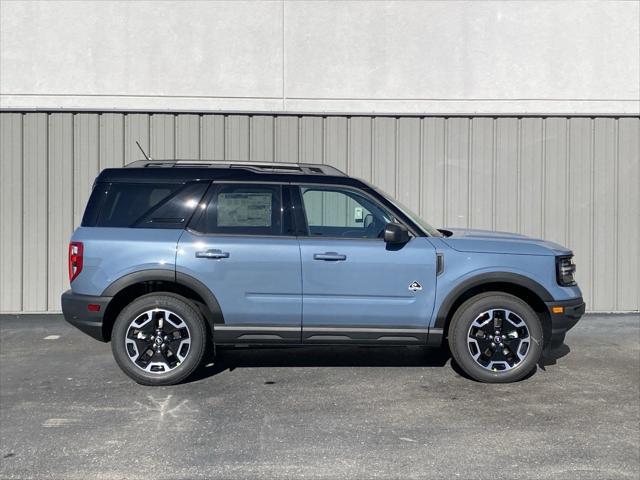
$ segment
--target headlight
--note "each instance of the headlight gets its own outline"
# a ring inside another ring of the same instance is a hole
[[[572,262],[572,256],[567,256],[563,257],[556,257],[557,277],[557,281],[559,285],[566,286],[571,286],[576,284],[574,276],[576,270],[576,266]]]

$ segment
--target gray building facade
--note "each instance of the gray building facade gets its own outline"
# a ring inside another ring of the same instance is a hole
[[[411,207],[433,225],[513,231],[557,241],[575,250],[579,281],[590,311],[638,311],[640,301],[640,3],[634,1],[600,2],[367,2],[268,1],[262,2],[2,2],[0,13],[0,313],[59,312],[59,294],[68,287],[66,259],[69,236],[80,220],[94,178],[101,169],[141,159],[136,140],[155,158],[210,159],[328,163],[373,183]]]

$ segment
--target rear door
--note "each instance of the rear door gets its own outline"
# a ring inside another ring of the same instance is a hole
[[[335,343],[346,342],[369,343],[408,343],[425,344],[429,319],[432,313],[436,286],[436,256],[434,248],[426,237],[412,237],[408,243],[400,246],[388,246],[382,238],[385,225],[395,220],[393,215],[364,191],[338,186],[303,185],[293,194],[301,196],[307,235],[300,237],[303,285],[303,343]]]
[[[214,182],[206,199],[207,204],[193,220],[178,244],[177,271],[193,276],[207,286],[217,298],[225,323],[215,325],[215,337],[217,343],[299,343],[301,339],[302,293],[299,244],[291,225],[287,203],[288,189],[279,184],[258,183]]]

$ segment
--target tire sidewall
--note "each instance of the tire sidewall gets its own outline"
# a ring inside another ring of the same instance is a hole
[[[494,293],[488,293],[474,297],[463,304],[456,312],[452,320],[449,339],[450,348],[454,358],[462,369],[470,376],[478,381],[496,383],[506,383],[516,381],[525,377],[535,369],[541,357],[543,348],[543,331],[541,323],[536,313],[528,304],[516,297],[508,294]],[[478,315],[488,310],[502,308],[513,311],[524,321],[528,329],[531,340],[526,358],[517,366],[507,371],[492,372],[479,365],[473,358],[468,348],[467,339],[469,328]]]
[[[200,365],[206,346],[206,328],[202,317],[194,305],[176,295],[160,293],[155,293],[139,297],[122,310],[115,321],[111,339],[113,355],[120,368],[131,378],[140,384],[156,386],[177,384],[187,378]],[[160,374],[143,371],[132,362],[126,350],[125,343],[126,335],[132,321],[144,312],[156,308],[166,309],[175,313],[185,322],[189,330],[191,342],[187,356],[181,364],[169,372]]]

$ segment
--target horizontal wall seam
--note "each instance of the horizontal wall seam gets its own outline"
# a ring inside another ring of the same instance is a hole
[[[283,117],[287,116],[308,117],[343,117],[350,118],[354,117],[383,118],[494,118],[620,118],[640,118],[640,114],[630,113],[580,113],[570,112],[562,113],[532,112],[524,113],[519,112],[505,113],[480,113],[474,112],[443,114],[392,112],[364,112],[320,111],[316,112],[296,111],[279,111],[229,110],[225,109],[215,110],[183,109],[126,109],[119,108],[106,109],[67,107],[54,108],[44,107],[25,108],[1,107],[0,112],[13,113],[78,113],[111,114],[146,114],[150,115],[167,114],[176,115],[187,114],[220,116],[241,115],[252,117],[257,116],[272,116]]]
[[[51,97],[85,97],[89,98],[96,97],[148,98],[170,98],[203,99],[209,98],[216,99],[266,99],[283,100],[332,101],[380,101],[384,102],[405,101],[429,101],[454,102],[477,101],[496,102],[531,101],[569,102],[573,101],[588,102],[614,102],[618,101],[631,102],[640,102],[640,98],[587,98],[573,97],[569,98],[517,97],[510,98],[506,97],[493,98],[487,97],[400,97],[388,98],[366,97],[325,97],[265,96],[219,95],[180,95],[158,94],[122,94],[118,93],[84,94],[49,93],[44,94],[24,93],[13,93],[1,92],[0,96]]]

